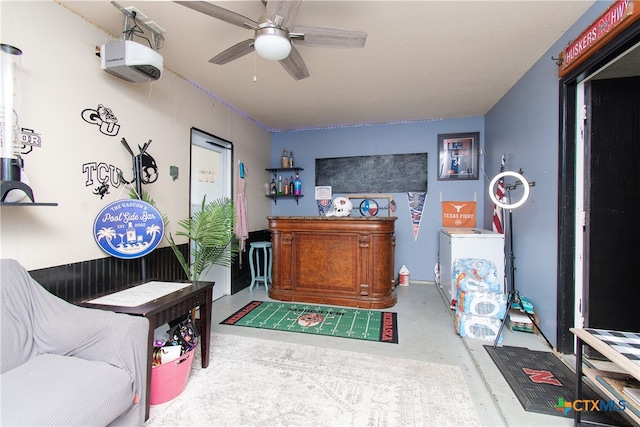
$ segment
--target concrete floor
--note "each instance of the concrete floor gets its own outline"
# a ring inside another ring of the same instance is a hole
[[[398,313],[399,344],[392,344],[323,336],[223,325],[219,323],[252,300],[270,301],[262,285],[251,293],[246,289],[234,295],[220,298],[213,303],[212,330],[217,333],[232,334],[295,343],[403,358],[458,365],[464,375],[480,420],[484,426],[573,426],[573,419],[525,412],[515,395],[483,347],[491,342],[459,337],[455,332],[453,320],[454,312],[450,309],[442,291],[438,285],[432,284],[415,284],[397,288],[398,303],[388,310]],[[505,328],[501,345],[525,347],[533,350],[552,351],[541,336],[523,332],[512,332]]]

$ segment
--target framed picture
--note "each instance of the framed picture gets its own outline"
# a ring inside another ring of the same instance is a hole
[[[479,132],[468,132],[466,133],[444,134],[438,134],[438,180],[479,180],[479,174]]]

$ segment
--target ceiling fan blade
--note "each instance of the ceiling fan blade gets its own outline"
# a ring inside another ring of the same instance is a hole
[[[177,3],[202,13],[223,21],[243,28],[256,29],[259,24],[255,21],[242,15],[236,13],[207,2],[205,1],[174,1]]]
[[[227,49],[209,60],[209,62],[220,65],[225,64],[241,57],[245,55],[254,51],[254,39],[247,39]]]
[[[296,80],[300,80],[309,77],[309,73],[305,64],[299,52],[295,47],[296,46],[291,46],[291,51],[287,58],[279,61],[279,62],[292,77]]]
[[[276,15],[283,18],[281,25],[289,29],[293,24],[296,18],[301,4],[301,0],[268,0],[266,3],[267,18],[273,22],[276,20]]]
[[[331,48],[363,48],[367,37],[367,33],[361,31],[327,27],[305,26],[294,27],[290,35],[292,40],[296,45],[301,46]],[[299,38],[301,33],[305,37]]]

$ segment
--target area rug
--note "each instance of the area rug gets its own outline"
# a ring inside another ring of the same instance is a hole
[[[554,353],[547,351],[534,351],[526,348],[507,346],[495,347],[485,344],[485,348],[526,411],[558,416],[572,419],[575,414],[571,411],[565,411],[564,403],[575,401],[576,374],[561,361]],[[608,416],[603,413],[589,412],[583,412],[581,416],[583,420],[611,423],[611,419],[620,420],[620,417],[613,413]],[[601,398],[583,381],[582,393],[583,399],[596,400]]]
[[[195,355],[189,380],[184,392],[172,401],[150,407],[150,417],[145,426],[381,426],[481,426],[462,373],[458,366],[405,359],[223,334],[214,333],[211,338],[210,364],[207,369],[201,369],[199,352]]]
[[[224,325],[233,325],[293,332],[297,332],[392,343],[398,343],[397,314],[393,312],[307,304],[308,303],[288,303],[257,301],[253,301],[220,323]]]

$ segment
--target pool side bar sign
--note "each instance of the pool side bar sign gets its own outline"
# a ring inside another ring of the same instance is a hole
[[[117,258],[128,259],[138,258],[148,254],[156,248],[163,238],[164,232],[164,223],[161,214],[150,204],[140,200],[132,199],[126,199],[112,202],[101,210],[94,222],[93,231],[96,242],[105,252]]]

